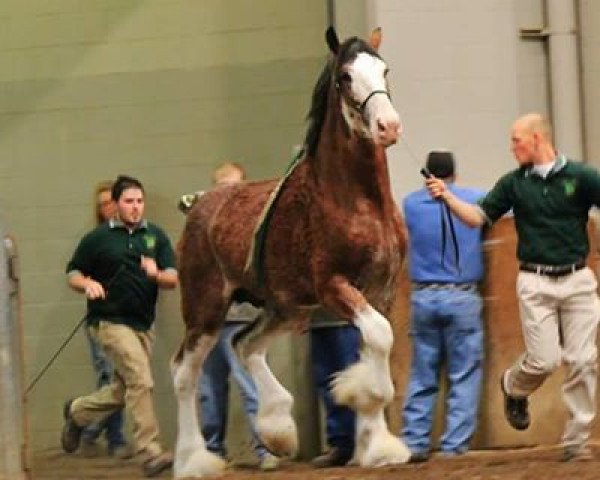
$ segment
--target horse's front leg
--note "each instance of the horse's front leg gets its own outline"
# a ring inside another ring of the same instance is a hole
[[[351,315],[352,320],[361,332],[363,342],[359,361],[338,374],[332,381],[332,393],[337,403],[347,405],[357,412],[356,445],[353,462],[363,466],[380,466],[408,462],[411,453],[399,438],[390,433],[384,418],[384,408],[392,400],[394,392],[389,363],[389,357],[393,339],[392,329],[388,321],[370,305],[359,291],[346,282],[338,279],[333,290],[324,299],[326,306],[339,314]]]
[[[256,419],[256,429],[264,445],[274,454],[280,456],[295,456],[298,448],[298,441],[296,424],[291,414],[293,403],[293,397],[278,381],[270,369],[266,359],[267,350],[274,338],[287,330],[283,325],[276,325],[276,319],[270,314],[264,311],[251,330],[243,331],[241,335],[234,338],[234,348],[253,379],[257,388],[259,406]]]
[[[197,478],[222,472],[226,466],[226,462],[216,455],[207,450],[198,425],[197,402],[197,385],[201,373],[202,365],[217,341],[217,334],[213,335],[202,334],[193,344],[193,349],[186,348],[186,341],[183,342],[178,353],[171,362],[171,368],[175,392],[178,404],[178,432],[175,452],[174,471],[174,478]]]

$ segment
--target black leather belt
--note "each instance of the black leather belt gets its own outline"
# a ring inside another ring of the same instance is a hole
[[[534,273],[554,277],[558,277],[570,274],[583,268],[586,266],[585,260],[581,260],[572,264],[560,265],[548,265],[525,262],[521,262],[519,268],[522,271]]]
[[[445,282],[447,283],[435,282],[412,282],[412,288],[415,290],[451,290],[470,291],[474,291],[478,288],[476,283],[453,283]]]

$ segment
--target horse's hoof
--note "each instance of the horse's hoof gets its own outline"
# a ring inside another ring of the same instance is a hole
[[[204,449],[197,449],[188,455],[177,453],[173,468],[174,473],[173,477],[176,479],[186,479],[201,478],[208,475],[214,475],[222,473],[228,466],[227,462],[222,458]]]

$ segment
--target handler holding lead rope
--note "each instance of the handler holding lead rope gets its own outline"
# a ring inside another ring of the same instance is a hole
[[[568,159],[554,149],[549,122],[538,113],[530,113],[517,119],[511,129],[511,149],[519,167],[501,178],[478,205],[471,205],[454,196],[442,180],[432,177],[425,182],[433,198],[442,199],[459,218],[472,227],[493,222],[513,208],[518,238],[517,256],[520,264],[516,287],[526,351],[501,377],[501,388],[504,395],[506,419],[515,429],[523,430],[529,427],[528,398],[564,360],[569,369],[563,385],[563,397],[570,415],[562,438],[564,461],[592,459],[587,443],[596,406],[597,358],[596,336],[600,303],[596,292],[597,284],[595,276],[585,263],[589,250],[587,231],[588,212],[592,205],[600,206],[600,174],[593,168]]]
[[[446,231],[452,223],[452,218],[443,203],[431,199],[427,189],[421,188],[405,196],[403,203],[405,220],[409,235],[409,254],[410,278],[412,282],[410,330],[412,345],[411,370],[404,404],[402,438],[410,449],[412,462],[425,461],[430,455],[433,420],[442,366],[445,366],[448,388],[445,398],[445,429],[440,439],[440,450],[446,456],[460,455],[468,450],[469,442],[476,427],[481,385],[483,357],[482,301],[478,289],[484,270],[482,251],[482,231],[457,222],[452,239],[455,249],[446,247]],[[436,150],[428,154],[425,172],[445,181],[448,189],[457,197],[472,204],[484,196],[484,191],[457,186],[454,156],[450,151]]]
[[[85,294],[88,301],[88,315],[93,333],[113,364],[115,372],[110,383],[89,395],[67,401],[64,407],[65,422],[61,436],[61,444],[64,452],[71,453],[78,449],[84,427],[103,420],[126,404],[132,419],[136,453],[142,464],[143,472],[146,477],[156,476],[172,465],[172,454],[164,449],[158,439],[159,431],[152,400],[153,382],[150,359],[154,336],[153,327],[158,288],[174,288],[178,281],[174,254],[169,239],[160,228],[144,219],[145,194],[143,186],[136,178],[119,176],[113,186],[111,195],[117,206],[117,218],[99,226],[82,239],[67,267],[70,288]]]

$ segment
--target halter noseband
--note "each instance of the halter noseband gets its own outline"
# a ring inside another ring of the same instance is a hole
[[[358,107],[359,112],[364,114],[364,110],[366,107],[367,102],[375,95],[378,94],[382,94],[386,95],[391,101],[390,93],[386,90],[373,90],[367,97]]]
[[[335,86],[338,91],[340,91],[341,95],[345,100],[348,105],[355,110],[362,116],[364,116],[364,112],[367,104],[370,99],[374,96],[378,94],[383,94],[387,96],[391,101],[391,97],[389,91],[385,90],[375,90],[371,91],[364,101],[360,102],[360,103],[349,95],[344,94],[340,87],[340,83],[336,82]]]

